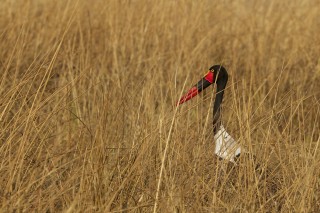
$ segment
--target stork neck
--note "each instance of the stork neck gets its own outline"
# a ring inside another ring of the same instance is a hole
[[[221,125],[221,105],[223,100],[224,90],[226,86],[228,79],[228,74],[225,68],[219,65],[215,65],[219,67],[213,67],[214,71],[215,80],[217,85],[217,91],[214,103],[213,110],[213,120],[214,134],[216,134],[218,130]]]

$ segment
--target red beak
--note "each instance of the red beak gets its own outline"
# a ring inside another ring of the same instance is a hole
[[[203,90],[212,84],[214,80],[214,75],[213,71],[215,70],[209,70],[209,72],[195,85],[183,96],[180,99],[177,104],[177,106],[178,106],[183,103],[191,99],[201,92]]]

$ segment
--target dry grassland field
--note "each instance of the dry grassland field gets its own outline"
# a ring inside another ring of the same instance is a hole
[[[268,1],[240,0],[179,0],[87,0],[1,0],[0,7],[0,212],[221,212],[320,212],[320,20],[319,16],[320,4],[319,0],[272,0]],[[229,78],[222,105],[222,121],[227,130],[248,153],[235,164],[219,159],[214,153],[215,147],[212,123],[212,103],[216,95],[214,85],[178,108],[175,104],[214,64],[223,65],[228,70]]]

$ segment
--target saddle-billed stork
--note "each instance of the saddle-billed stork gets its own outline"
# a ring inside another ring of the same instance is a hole
[[[241,150],[240,146],[227,132],[223,126],[221,122],[221,105],[223,98],[224,92],[228,79],[228,75],[227,71],[223,66],[219,65],[215,65],[210,68],[208,73],[195,85],[183,96],[182,96],[177,104],[177,106],[189,100],[194,97],[198,94],[203,90],[215,82],[217,85],[217,91],[213,107],[213,126],[215,146],[215,154],[219,156],[222,159],[229,160],[227,161],[235,162],[235,159],[240,156]]]

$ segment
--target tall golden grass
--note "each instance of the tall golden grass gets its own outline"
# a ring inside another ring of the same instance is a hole
[[[320,208],[320,100],[320,36],[319,1],[275,0],[267,1],[183,0],[179,1],[123,0],[94,1],[2,0],[0,6],[0,192],[1,212],[317,212]],[[215,156],[211,121],[214,93],[212,89],[178,108],[173,107],[180,95],[200,79],[212,64],[224,64],[230,75],[223,105],[223,122],[228,131],[251,155],[241,158],[236,166],[217,160]]]

